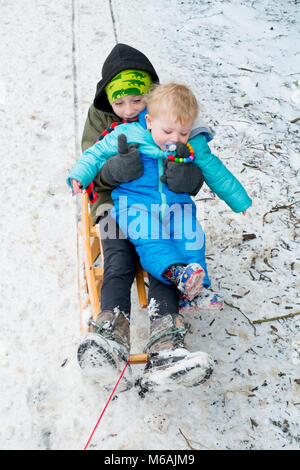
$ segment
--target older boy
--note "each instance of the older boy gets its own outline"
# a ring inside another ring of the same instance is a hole
[[[104,262],[104,273],[101,291],[101,319],[105,317],[107,321],[114,325],[114,332],[129,352],[130,338],[129,324],[131,309],[131,288],[137,268],[138,258],[133,244],[123,237],[109,239],[105,233],[106,224],[111,220],[110,214],[105,211],[113,205],[111,195],[112,189],[120,184],[138,178],[143,170],[141,160],[138,152],[131,152],[128,159],[120,159],[117,155],[109,160],[95,178],[93,182],[98,198],[90,207],[93,223],[99,223],[101,233]],[[85,151],[105,135],[116,128],[116,124],[128,119],[128,123],[136,120],[140,111],[145,108],[144,94],[148,91],[150,78],[151,83],[158,83],[159,79],[154,67],[146,56],[140,51],[128,45],[120,43],[113,47],[102,66],[102,77],[98,83],[94,100],[89,109],[82,137],[82,150]],[[194,165],[184,169],[176,163],[172,162],[165,170],[166,183],[170,189],[176,192],[187,192],[193,195],[197,194],[203,183],[202,171]],[[148,297],[149,301],[154,300],[157,312],[162,315],[167,314],[178,314],[179,308],[179,292],[173,284],[167,285],[149,274],[149,282]],[[121,74],[122,86],[110,88],[112,83],[117,84],[116,78]],[[147,78],[147,82],[137,84],[129,81],[130,79],[144,81],[144,74]],[[137,76],[122,74],[130,70]],[[123,313],[116,318],[115,312],[117,309]],[[97,363],[92,371],[92,377],[96,373]],[[79,363],[82,347],[80,343],[79,348]],[[115,93],[120,89],[124,91],[120,94]],[[128,376],[132,372],[127,366]],[[91,330],[98,329],[90,325]],[[123,331],[118,336],[116,331]],[[82,191],[78,185],[77,192]],[[130,387],[130,378],[127,383]]]

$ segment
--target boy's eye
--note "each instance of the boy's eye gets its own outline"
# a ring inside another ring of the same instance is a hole
[[[171,131],[164,130],[165,134],[171,134]]]

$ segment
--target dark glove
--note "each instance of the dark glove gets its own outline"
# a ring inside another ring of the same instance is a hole
[[[160,179],[167,185],[170,190],[176,193],[187,193],[194,196],[199,192],[204,182],[204,178],[201,169],[193,163],[185,163],[170,161],[166,158],[163,163],[164,167],[164,173]],[[190,154],[190,152],[186,145],[182,143],[176,143],[176,153],[179,158],[187,158]]]
[[[144,171],[143,164],[138,149],[137,150],[138,144],[133,143],[128,145],[126,137],[123,133],[118,136],[118,154],[106,161],[101,170],[101,178],[107,183],[112,186],[117,186],[121,183],[125,183],[138,178],[143,175]]]

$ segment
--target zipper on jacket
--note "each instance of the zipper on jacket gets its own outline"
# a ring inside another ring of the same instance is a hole
[[[165,213],[166,205],[166,196],[164,192],[163,194],[163,184],[161,180],[160,179],[163,174],[163,159],[158,158],[158,190],[160,194],[161,198],[161,204],[159,216],[160,222],[162,222]]]

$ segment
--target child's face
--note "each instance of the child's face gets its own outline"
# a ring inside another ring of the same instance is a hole
[[[143,95],[128,95],[118,99],[112,103],[112,107],[115,114],[121,118],[127,121],[135,120],[141,111],[142,112],[146,107],[146,104]]]
[[[178,142],[187,143],[191,130],[192,130],[193,120],[188,121],[182,125],[179,121],[175,121],[173,116],[165,110],[158,116],[152,117],[148,114],[146,115],[147,129],[151,130],[151,134],[154,141],[162,150],[165,150],[165,144],[170,143],[176,143]]]

